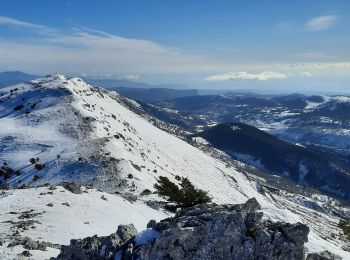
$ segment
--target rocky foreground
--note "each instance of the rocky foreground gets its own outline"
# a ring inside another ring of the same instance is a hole
[[[302,223],[292,224],[262,220],[263,213],[258,210],[262,209],[254,197],[244,204],[230,205],[218,205],[214,204],[200,205],[179,211],[175,216],[158,222],[150,221],[145,231],[138,233],[133,225],[119,225],[117,232],[105,237],[94,236],[76,240],[71,240],[70,245],[61,247],[61,252],[56,259],[305,259],[304,244],[308,239],[309,228]],[[306,259],[334,259],[335,255],[322,253],[326,258],[321,258],[321,254],[308,255]]]

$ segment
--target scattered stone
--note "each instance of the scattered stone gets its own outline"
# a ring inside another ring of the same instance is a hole
[[[148,189],[144,189],[140,194],[140,196],[146,196],[152,194],[152,192]]]
[[[159,210],[163,205],[163,203],[161,202],[150,200],[146,202],[146,205],[156,210]]]
[[[343,258],[339,256],[332,253],[327,250],[324,251],[315,253],[312,253],[308,254],[306,260],[340,260]]]
[[[75,183],[71,182],[65,182],[60,184],[67,190],[75,194],[81,194],[82,192],[81,186]]]
[[[108,200],[103,194],[101,197],[102,200],[108,201]]]
[[[33,255],[27,250],[24,250],[23,252],[18,255],[20,256],[29,257]]]
[[[56,186],[52,185],[47,189],[52,190],[56,190],[57,189]]]
[[[45,206],[52,207],[55,205],[53,203],[49,203]]]
[[[125,193],[123,193],[119,195],[130,202],[135,202],[137,200],[137,196],[132,193],[128,192]]]
[[[7,247],[9,248],[14,247],[20,245],[22,245],[25,249],[30,250],[37,250],[46,251],[46,247],[60,248],[59,246],[48,242],[39,241],[35,241],[28,237],[24,237],[16,236],[17,237],[12,237],[12,241],[9,243]]]
[[[70,207],[70,204],[68,202],[65,202],[61,204],[69,207]]]

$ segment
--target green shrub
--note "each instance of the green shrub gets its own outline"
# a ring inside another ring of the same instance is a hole
[[[36,169],[40,171],[44,169],[45,165],[46,164],[41,164],[37,163],[34,165],[35,169]]]
[[[208,196],[207,192],[196,188],[194,186],[187,178],[180,178],[180,187],[174,183],[170,181],[167,177],[160,176],[156,183],[154,187],[159,195],[166,198],[168,202],[176,204],[179,208],[185,208],[193,206],[199,204],[207,203],[211,202],[211,198]]]
[[[33,176],[33,181],[36,181],[40,179],[40,176],[36,175]]]
[[[36,163],[36,159],[34,158],[32,158],[28,161],[32,164],[35,164]]]

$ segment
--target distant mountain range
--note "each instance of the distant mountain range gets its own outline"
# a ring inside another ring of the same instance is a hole
[[[189,96],[194,96],[198,95],[198,90],[194,89],[189,89],[182,85],[172,84],[166,84],[154,85],[145,83],[126,80],[110,79],[84,79],[89,83],[93,85],[105,88],[110,90],[114,90],[126,97],[141,101],[142,102],[156,102],[162,100],[172,99]],[[33,75],[18,71],[9,71],[7,72],[0,72],[0,88],[18,84],[24,82],[32,80],[40,76]]]
[[[319,153],[307,147],[286,142],[281,140],[276,137],[247,124],[239,123],[227,123],[214,126],[194,135],[203,138],[214,147],[227,153],[234,159],[253,165],[262,170],[266,169],[270,173],[289,178],[302,185],[310,185],[315,188],[343,198],[349,200],[350,194],[348,187],[350,186],[350,180],[349,169],[343,169],[324,153]]]
[[[187,89],[187,87],[183,85],[175,84],[160,84],[156,85],[140,82],[132,81],[124,79],[96,79],[84,78],[85,81],[95,86],[102,87],[108,89],[114,89],[120,87],[133,88],[148,89],[155,88],[159,88],[164,89],[162,88],[169,89]]]
[[[25,73],[18,71],[8,71],[6,72],[0,72],[0,88],[17,84],[28,81],[32,80],[39,77],[37,75],[33,75]]]

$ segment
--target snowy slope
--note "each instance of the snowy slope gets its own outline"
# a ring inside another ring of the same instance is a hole
[[[187,177],[199,188],[206,190],[216,203],[242,203],[255,196],[263,208],[266,218],[291,222],[301,221],[310,226],[311,230],[308,250],[319,251],[327,248],[339,254],[350,257],[350,255],[342,250],[343,242],[336,238],[329,241],[332,232],[340,232],[336,225],[338,219],[333,216],[322,214],[289,200],[282,196],[259,193],[256,183],[251,181],[247,175],[238,171],[232,166],[210,156],[180,139],[157,128],[144,118],[131,111],[128,106],[138,107],[138,103],[121,97],[116,93],[96,88],[77,78],[68,78],[62,75],[54,74],[34,81],[1,90],[0,95],[0,160],[19,174],[11,174],[7,182],[15,186],[25,182],[36,185],[48,182],[75,181],[93,185],[101,190],[123,194],[131,193],[138,195],[145,189],[153,190],[153,186],[158,176],[166,176],[175,181],[175,175]],[[146,207],[141,200],[157,199],[152,195],[132,204],[115,195],[106,202],[100,199],[100,193],[95,192],[79,195],[78,204],[73,194],[53,192],[56,195],[38,196],[40,189],[12,190],[10,196],[5,195],[0,200],[0,210],[7,213],[13,205],[18,205],[17,210],[30,208],[48,212],[42,220],[42,230],[28,231],[27,235],[36,239],[42,233],[46,242],[67,243],[70,238],[77,238],[96,233],[100,235],[110,233],[119,224],[132,221],[139,228],[143,228],[149,219],[160,218],[165,214]],[[75,205],[75,210],[68,214],[65,206],[54,207],[48,210],[46,200],[52,200],[55,205],[66,200]],[[70,225],[76,215],[77,222],[64,239],[57,230],[61,229],[63,224]],[[39,158],[38,164],[44,165],[43,169],[39,170],[29,162],[30,158]],[[88,228],[80,223],[87,217],[97,224]],[[21,202],[21,197],[38,197],[38,202],[31,200]],[[111,216],[96,212],[106,212],[109,208],[113,208]],[[37,181],[32,180],[35,174],[40,177]],[[324,223],[324,228],[320,229],[317,224]],[[44,233],[51,228],[57,231]],[[4,225],[1,232],[8,232]],[[53,222],[57,218],[63,222]],[[0,217],[5,219],[6,214]]]
[[[15,190],[8,191],[4,194],[0,196],[1,203],[0,224],[0,237],[5,238],[9,236],[16,230],[20,230],[22,237],[29,237],[35,240],[50,242],[56,244],[69,244],[71,238],[81,238],[94,235],[108,235],[117,230],[118,224],[128,224],[133,223],[139,231],[144,230],[148,221],[151,219],[159,220],[170,216],[162,211],[157,211],[139,202],[132,203],[118,196],[106,193],[99,192],[94,189],[87,190],[81,194],[74,194],[62,187],[52,190],[47,187],[43,187],[35,189]],[[13,224],[6,221],[16,221],[27,220],[20,217],[25,211],[38,215],[28,219],[37,221],[28,230],[16,229]],[[0,259],[10,258],[24,250],[22,246],[7,248],[8,242],[7,240],[4,246],[0,247]],[[39,259],[59,254],[59,250],[50,248],[48,252],[36,250],[31,252],[33,255],[33,259]],[[54,204],[52,207],[46,206],[50,203]],[[103,195],[105,199],[100,199]]]

